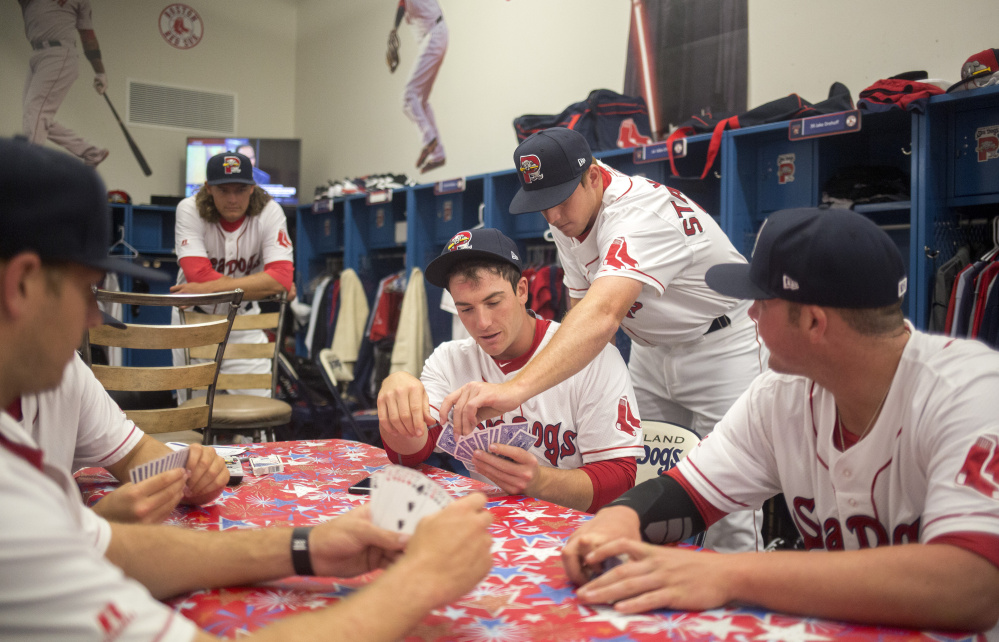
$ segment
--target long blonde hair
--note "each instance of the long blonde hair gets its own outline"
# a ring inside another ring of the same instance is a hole
[[[216,207],[207,185],[203,185],[196,196],[196,203],[198,211],[200,217],[210,223],[214,223],[222,220],[222,216]],[[267,192],[257,185],[255,185],[247,209],[246,216],[250,217],[259,215],[268,202],[272,198]]]

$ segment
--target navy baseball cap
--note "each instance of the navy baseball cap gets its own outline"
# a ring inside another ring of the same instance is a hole
[[[886,233],[865,216],[849,210],[835,209],[803,208],[777,211],[765,221],[758,234],[751,261],[747,264],[723,264],[712,266],[705,275],[707,286],[722,294],[742,299],[766,299],[779,298],[798,303],[844,308],[878,308],[898,303],[905,293],[907,286],[905,263],[897,247]]]
[[[440,255],[428,264],[425,273],[426,280],[438,287],[447,288],[450,274],[457,263],[474,259],[505,262],[514,266],[520,273],[524,269],[515,242],[496,229],[490,228],[481,228],[460,232],[453,236],[445,246]]]
[[[253,164],[247,156],[233,151],[227,151],[209,158],[206,171],[207,185],[214,185],[232,183],[239,183],[253,185],[257,184],[253,178]]]
[[[170,276],[164,272],[143,267],[108,255],[112,226],[112,219],[105,186],[96,171],[68,154],[30,143],[25,137],[0,138],[0,258],[8,258],[25,251],[34,251],[42,260],[77,263],[103,271],[115,272],[152,281],[170,281]]]
[[[521,187],[512,200],[510,207],[510,214],[520,214],[539,211],[556,206],[568,199],[580,182],[582,175],[592,162],[592,154],[585,137],[575,131],[561,127],[554,127],[536,132],[521,143],[514,152],[514,163],[518,170]]]

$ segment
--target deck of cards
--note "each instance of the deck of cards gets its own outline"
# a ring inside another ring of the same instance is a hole
[[[410,534],[414,532],[417,524],[421,519],[442,509],[452,501],[447,492],[435,482],[423,474],[413,469],[396,465],[389,465],[371,475],[370,506],[372,520],[375,525],[385,529]]]
[[[470,434],[456,439],[451,422],[445,425],[437,441],[438,447],[468,465],[472,463],[474,450],[478,449],[488,452],[489,445],[493,443],[501,443],[527,450],[535,443],[535,436],[530,433],[527,421],[519,423],[506,423],[476,430]]]
[[[159,458],[134,467],[129,471],[130,481],[133,483],[137,483],[168,470],[176,468],[185,468],[190,450],[188,447],[181,449]]]

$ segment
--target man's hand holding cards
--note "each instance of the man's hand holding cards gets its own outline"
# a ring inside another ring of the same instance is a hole
[[[395,465],[391,465],[378,471],[371,476],[370,505],[371,518],[374,524],[379,527],[407,534],[413,534],[420,519],[442,509],[452,501],[447,492],[433,480],[413,469]]]
[[[494,443],[505,444],[526,450],[533,444],[535,438],[528,430],[527,422],[519,423],[506,423],[477,430],[466,436],[456,437],[451,423],[447,423],[444,427],[437,442],[437,446],[474,469],[474,454],[475,450],[490,452],[489,446]]]

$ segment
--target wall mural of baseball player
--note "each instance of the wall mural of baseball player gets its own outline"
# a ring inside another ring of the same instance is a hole
[[[497,229],[485,228],[457,233],[426,269],[426,281],[452,292],[458,316],[472,338],[442,343],[427,360],[419,379],[401,370],[385,378],[378,396],[379,429],[390,460],[415,467],[433,452],[443,429],[434,414],[445,396],[469,381],[505,382],[515,376],[552,338],[560,324],[533,315],[525,306],[529,289],[516,244]],[[606,341],[596,357],[578,374],[532,398],[502,417],[505,422],[528,422],[533,439],[527,449],[496,442],[473,452],[474,478],[494,484],[511,494],[523,494],[580,510],[595,511],[634,485],[637,457],[643,454],[639,419],[633,411],[635,393],[620,353]],[[476,426],[478,432],[497,423],[492,421]]]
[[[260,313],[256,301],[285,291],[291,299],[295,294],[293,279],[293,247],[287,232],[287,219],[283,210],[254,180],[250,158],[235,152],[224,152],[211,157],[207,164],[205,184],[198,193],[183,200],[177,205],[175,231],[175,250],[180,268],[177,283],[171,289],[172,293],[194,294],[225,291],[240,287],[246,293],[239,314]],[[222,366],[222,372],[241,373],[269,373],[272,365],[268,359],[228,359]],[[229,343],[267,343],[267,338],[262,330],[231,332]],[[250,394],[269,397],[269,390],[231,390],[232,394]],[[174,364],[184,363],[184,350],[174,350]],[[173,323],[179,323],[179,317],[175,311]]]
[[[555,337],[513,378],[499,384],[474,381],[449,395],[440,406],[443,417],[453,405],[455,434],[468,434],[467,426],[513,408],[582,370],[614,336],[620,326],[632,339],[629,367],[641,417],[689,426],[703,438],[766,366],[765,354],[748,313],[749,303],[711,291],[703,281],[706,270],[717,263],[746,262],[711,216],[680,191],[644,178],[627,176],[594,159],[583,134],[558,126],[532,134],[514,152],[521,187],[510,204],[511,214],[541,212],[550,226],[570,297],[570,309]],[[704,545],[724,552],[759,550],[762,514],[747,511],[729,516],[707,533]]]
[[[445,165],[446,159],[445,150],[429,100],[432,89],[448,46],[448,29],[437,0],[399,0],[394,25],[388,38],[387,63],[393,74],[399,63],[399,41],[397,31],[404,16],[411,26],[419,44],[417,55],[404,89],[403,100],[403,110],[407,117],[417,125],[423,146],[415,164],[422,174]]]
[[[806,616],[925,629],[975,630],[987,633],[975,639],[999,640],[999,396],[999,354],[979,342],[921,333],[905,320],[900,306],[907,287],[906,262],[891,238],[871,220],[853,211],[810,208],[774,212],[761,227],[751,264],[714,265],[704,276],[709,287],[725,296],[753,300],[750,313],[771,352],[771,370],[758,377],[707,438],[666,474],[635,486],[571,535],[562,556],[569,577],[584,584],[577,593],[583,603],[609,603],[619,612],[632,613],[660,608],[702,610],[735,603]],[[658,544],[680,540],[726,513],[761,504],[779,491],[785,495],[809,555],[790,550],[732,556],[704,555]],[[623,554],[630,560],[592,581],[584,568],[599,568],[602,559]]]
[[[23,94],[23,132],[33,143],[42,144],[48,139],[61,146],[91,166],[96,166],[109,156],[108,149],[99,147],[55,120],[56,113],[78,76],[78,51],[74,32],[79,32],[81,46],[95,73],[93,85],[98,94],[103,95],[109,85],[97,38],[93,26],[90,0],[18,0],[23,16],[26,36],[34,52],[31,56]]]

